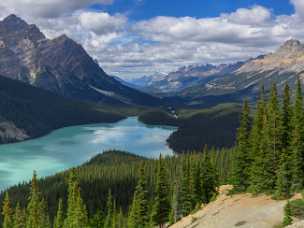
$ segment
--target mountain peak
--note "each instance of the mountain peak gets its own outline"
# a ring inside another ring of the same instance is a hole
[[[279,48],[279,52],[295,52],[304,50],[304,45],[298,40],[294,39],[290,39],[288,40]]]
[[[17,28],[27,26],[29,25],[22,19],[14,14],[10,14],[12,15],[7,16],[2,22],[7,25],[13,26],[17,26]]]

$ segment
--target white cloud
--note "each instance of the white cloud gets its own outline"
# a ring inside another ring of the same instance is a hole
[[[302,25],[304,21],[304,0],[291,0],[295,7],[295,13],[291,15],[273,15],[271,10],[257,5],[250,8],[242,8],[228,14],[222,14],[217,17],[207,18],[181,17],[168,17],[160,16],[147,20],[135,22],[128,21],[126,16],[119,14],[111,15],[106,12],[94,12],[83,9],[94,2],[112,3],[112,0],[99,1],[95,0],[80,0],[76,1],[49,0],[42,1],[38,4],[32,0],[12,0],[0,2],[0,4],[6,7],[2,12],[16,12],[31,23],[36,23],[48,37],[53,38],[64,33],[81,43],[94,58],[99,60],[102,67],[111,74],[130,77],[138,75],[150,74],[156,71],[169,72],[183,65],[203,63],[218,63],[242,60],[272,51],[283,42],[290,38],[304,39],[304,29]],[[56,9],[58,1],[62,3]],[[31,7],[34,14],[29,13]]]
[[[248,45],[256,45],[256,43],[263,43],[269,35],[269,20],[271,17],[271,12],[261,6],[256,6],[250,9],[240,9],[233,13],[229,14],[223,14],[219,17],[213,18],[206,18],[198,19],[190,17],[177,18],[173,17],[157,17],[150,20],[137,23],[134,27],[134,30],[138,32],[147,38],[155,41],[166,42],[184,40],[196,42],[209,42],[232,43],[245,43]]]
[[[271,12],[266,8],[261,6],[257,6],[250,8],[252,9],[242,8],[236,10],[236,12],[229,14],[222,14],[221,17],[226,18],[230,21],[237,24],[257,25],[262,24],[270,20],[271,18]]]
[[[127,19],[126,17],[122,15],[118,15],[112,16],[107,13],[101,12],[84,12],[79,15],[79,20],[81,25],[86,29],[93,31],[97,34],[103,34],[115,31],[120,31],[126,27],[127,23]]]
[[[53,18],[82,9],[92,4],[111,4],[114,0],[63,0],[65,1],[59,0],[6,0],[0,2],[1,9],[4,9],[10,13],[23,14],[39,17]]]
[[[304,16],[304,1],[302,0],[291,0],[291,2],[295,7],[296,15],[303,18]]]

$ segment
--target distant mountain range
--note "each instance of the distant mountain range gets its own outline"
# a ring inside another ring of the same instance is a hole
[[[37,26],[29,24],[15,15],[10,15],[0,22],[0,75],[26,83],[49,91],[67,98],[113,105],[139,105],[143,106],[182,105],[197,105],[206,104],[211,105],[223,102],[240,101],[245,95],[254,99],[262,82],[266,89],[270,88],[271,82],[276,82],[280,90],[284,87],[285,82],[289,82],[290,86],[294,86],[297,76],[304,80],[304,46],[299,40],[288,40],[275,52],[245,61],[228,64],[213,65],[209,64],[183,67],[174,72],[168,74],[156,73],[154,75],[141,77],[127,82],[115,77],[107,75],[97,63],[87,53],[81,45],[64,35],[51,40],[46,38]]]
[[[207,65],[183,67],[176,71],[159,77],[151,76],[136,79],[142,83],[137,83],[141,88],[161,96],[177,96],[185,98],[192,102],[199,99],[218,99],[221,101],[238,100],[245,96],[254,97],[263,83],[267,91],[273,82],[278,85],[280,91],[286,83],[293,87],[298,76],[304,83],[304,45],[298,40],[291,39],[287,41],[273,53],[260,56],[246,61],[229,64],[213,65],[207,64]]]
[[[13,79],[19,80],[37,87],[42,88],[67,98],[70,98],[101,103],[124,105],[159,105],[160,100],[152,96],[129,87],[119,82],[114,78],[107,75],[102,69],[87,53],[81,45],[64,35],[51,40],[46,38],[36,25],[30,25],[20,18],[15,15],[10,15],[0,22],[0,75]]]
[[[239,68],[243,63],[239,62],[234,64],[222,64],[218,66],[213,65],[209,64],[203,65],[194,65],[183,67],[174,72],[167,74],[156,73],[150,76],[145,76],[135,79],[128,81],[141,88],[145,88],[146,90],[158,95],[162,95],[177,94],[190,87],[198,85],[204,84],[216,78],[224,77],[231,72]]]

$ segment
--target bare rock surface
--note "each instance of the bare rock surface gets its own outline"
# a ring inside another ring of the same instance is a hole
[[[111,76],[107,75],[94,59],[86,52],[82,46],[64,34],[54,39],[48,39],[39,29],[36,25],[30,24],[15,15],[10,15],[0,22],[0,75],[13,79],[19,80],[37,87],[45,89],[68,98],[111,104],[124,104],[125,100],[131,101],[127,104],[150,105],[158,105],[160,101],[154,97],[124,85]],[[108,92],[107,95],[96,91],[92,87]],[[113,93],[113,96],[108,95]]]
[[[182,220],[171,226],[171,228],[233,228],[237,227],[244,228],[271,228],[282,223],[284,213],[283,211],[286,201],[277,201],[270,198],[272,197],[263,195],[255,197],[250,194],[239,194],[228,197],[227,192],[232,186],[226,185],[220,187],[220,193],[216,200],[207,205],[197,212],[182,219]]]

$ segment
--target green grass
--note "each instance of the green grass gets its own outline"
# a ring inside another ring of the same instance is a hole
[[[300,199],[296,200],[290,201],[291,211],[292,216],[293,216],[299,219],[304,219],[304,200]]]

